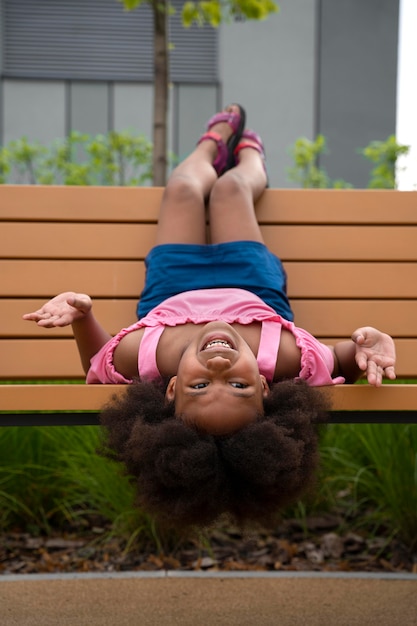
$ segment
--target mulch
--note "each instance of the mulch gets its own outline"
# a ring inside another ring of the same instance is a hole
[[[198,539],[179,542],[174,546],[157,549],[154,543],[144,546],[127,549],[125,542],[119,538],[111,536],[109,527],[95,519],[87,529],[69,528],[64,532],[52,532],[46,536],[29,534],[18,530],[0,535],[0,575],[48,573],[180,570],[185,571],[276,571],[380,572],[417,573],[417,556],[397,539],[385,537],[382,529],[365,532],[340,531],[344,526],[342,519],[337,515],[325,514],[305,519],[303,523],[295,519],[284,520],[273,532],[242,532],[238,529],[230,527],[213,530],[208,534],[209,540]]]

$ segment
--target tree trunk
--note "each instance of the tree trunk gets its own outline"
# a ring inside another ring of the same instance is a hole
[[[167,0],[153,0],[152,4],[154,20],[154,108],[153,131],[153,182],[154,186],[165,186],[166,182],[167,168],[167,121],[169,68],[167,33],[168,5]]]

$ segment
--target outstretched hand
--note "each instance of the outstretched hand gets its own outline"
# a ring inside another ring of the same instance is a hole
[[[352,339],[356,346],[355,360],[359,369],[365,372],[369,384],[376,386],[380,386],[384,376],[392,381],[396,378],[395,369],[395,365],[396,357],[394,341],[390,336],[372,327],[364,327],[356,330],[352,335]]]
[[[60,294],[44,304],[41,308],[34,312],[23,315],[23,319],[36,322],[40,326],[48,328],[57,327],[64,327],[86,316],[90,311],[92,307],[91,298],[85,294],[79,294],[72,292],[66,292]]]

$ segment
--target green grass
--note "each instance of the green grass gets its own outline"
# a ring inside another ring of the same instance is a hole
[[[52,529],[95,516],[108,520],[112,525],[113,533],[124,535],[128,541],[139,537],[143,532],[148,540],[153,532],[153,524],[150,518],[134,507],[134,490],[127,478],[114,463],[97,455],[96,450],[100,442],[100,430],[96,427],[55,427],[5,427],[0,429],[0,523],[3,530],[16,526],[23,529],[48,533]]]
[[[72,522],[83,528],[94,515],[106,520],[113,534],[124,538],[126,545],[154,542],[157,549],[174,539],[157,528],[152,518],[134,506],[134,489],[118,465],[98,455],[96,451],[100,443],[100,429],[94,426],[55,426],[51,427],[0,427],[0,525],[3,530],[18,528],[32,532],[48,533]],[[374,527],[377,533],[382,527],[386,537],[397,535],[411,550],[417,550],[417,424],[330,424],[324,428],[321,446],[322,467],[314,499],[302,501],[288,512],[301,517],[317,510],[336,510],[342,513],[349,530]]]
[[[320,492],[323,496],[334,500],[335,505],[345,507],[345,512],[356,516],[357,524],[385,526],[390,534],[395,534],[413,550],[417,549],[417,424],[353,424],[327,426],[321,447],[322,455],[322,476]],[[363,511],[362,517],[357,515],[358,511]]]

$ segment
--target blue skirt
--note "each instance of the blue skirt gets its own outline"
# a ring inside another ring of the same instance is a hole
[[[145,258],[146,272],[145,286],[138,303],[137,312],[139,319],[145,316],[156,306],[166,299],[185,291],[215,288],[238,288],[245,289],[255,294],[285,319],[293,321],[293,314],[286,293],[286,273],[279,258],[272,254],[264,244],[253,241],[235,241],[218,244],[166,244],[155,246]]]

